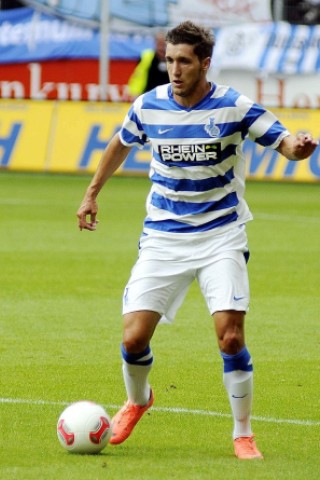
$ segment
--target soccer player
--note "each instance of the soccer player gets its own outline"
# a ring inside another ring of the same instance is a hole
[[[143,147],[149,141],[152,147],[152,157],[149,174],[152,184],[147,200],[147,212],[139,246],[139,256],[124,291],[123,300],[123,337],[121,351],[123,362],[123,374],[128,400],[113,419],[113,435],[110,444],[119,444],[126,440],[143,414],[152,406],[155,397],[147,379],[153,363],[151,340],[160,319],[172,321],[192,281],[197,280],[213,319],[223,364],[223,379],[229,399],[234,420],[233,436],[235,455],[240,459],[263,459],[255,443],[250,420],[253,386],[253,367],[251,357],[245,341],[244,322],[249,303],[249,287],[246,263],[249,257],[245,223],[253,218],[244,199],[245,167],[241,149],[242,142],[247,137],[263,146],[277,150],[288,159],[299,160],[309,157],[318,144],[309,134],[292,136],[273,114],[230,87],[208,82],[207,77],[214,45],[214,37],[210,31],[187,20],[166,33],[166,59],[170,83],[156,88],[138,97],[130,108],[119,133],[115,134],[106,148],[77,214],[80,229],[96,230],[97,196],[104,184],[125,159],[133,146]]]

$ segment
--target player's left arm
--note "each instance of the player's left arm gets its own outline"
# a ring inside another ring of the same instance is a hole
[[[300,134],[296,136],[291,135],[284,137],[277,149],[277,151],[290,160],[302,160],[309,157],[312,154],[319,144],[317,140],[313,139],[310,134]]]

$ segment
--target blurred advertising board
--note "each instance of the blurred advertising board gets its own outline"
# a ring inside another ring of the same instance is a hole
[[[320,70],[320,25],[293,25],[286,22],[273,22],[270,15],[270,2],[263,0],[203,0],[195,2],[191,0],[177,1],[164,0],[153,4],[162,19],[158,8],[160,4],[166,12],[165,17],[169,27],[177,19],[182,20],[189,18],[202,23],[206,20],[210,26],[215,25],[216,44],[210,74],[214,81],[232,86],[259,103],[279,107],[320,108],[319,86]],[[101,97],[99,80],[100,38],[99,30],[71,23],[59,17],[39,12],[29,7],[0,11],[0,98],[33,99],[42,100],[51,99],[76,101],[80,100],[99,101]],[[108,101],[128,101],[127,82],[143,50],[154,46],[153,30],[145,26],[132,28],[135,16],[134,2],[116,1],[111,4],[113,13],[112,26],[108,44],[109,84],[107,94]],[[131,17],[131,27],[123,31],[117,22]],[[147,13],[146,2],[139,2],[140,18],[142,22],[141,8]],[[92,2],[80,2],[89,8]],[[223,23],[217,24],[214,19],[223,19]]]
[[[103,150],[114,134],[120,129],[123,120],[130,104],[119,103],[13,100],[0,100],[0,168],[21,171],[72,173],[94,173]],[[320,181],[320,146],[309,159],[301,162],[291,162],[282,157],[275,151],[261,148],[253,142],[246,140],[243,147],[246,160],[248,178],[263,180],[281,180],[311,182]],[[302,131],[310,131],[315,138],[320,138],[320,111],[307,109],[272,109],[278,117],[294,135]],[[147,175],[149,167],[150,155],[149,147],[142,150],[133,148],[117,174],[128,174]]]

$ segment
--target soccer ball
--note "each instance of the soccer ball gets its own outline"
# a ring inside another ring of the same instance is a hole
[[[57,433],[60,444],[68,451],[74,453],[90,454],[99,453],[108,443],[112,434],[110,417],[102,406],[90,401],[78,401],[70,405],[63,411],[58,420],[57,427]]]

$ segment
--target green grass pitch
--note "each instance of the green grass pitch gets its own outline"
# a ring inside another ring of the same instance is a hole
[[[66,404],[83,398],[100,402],[112,416],[125,399],[120,356],[122,291],[137,254],[137,243],[143,221],[145,198],[150,183],[144,178],[112,178],[101,194],[99,217],[100,223],[96,232],[78,231],[76,213],[90,177],[16,173],[1,171],[0,176],[1,241],[0,245],[1,309],[0,478],[4,480],[98,480],[102,479],[159,480],[245,479],[262,480],[315,480],[319,478],[320,427],[319,350],[320,194],[319,185],[248,182],[246,197],[255,217],[248,227],[251,255],[249,270],[251,286],[251,307],[246,319],[246,339],[255,364],[255,387],[253,425],[258,445],[265,455],[265,461],[240,462],[234,457],[231,438],[232,424],[229,407],[222,382],[222,367],[211,320],[196,284],[192,286],[173,326],[159,326],[152,343],[155,359],[151,380],[155,393],[155,406],[141,421],[127,442],[119,446],[109,446],[98,456],[70,455],[62,449],[56,437],[56,422]]]

